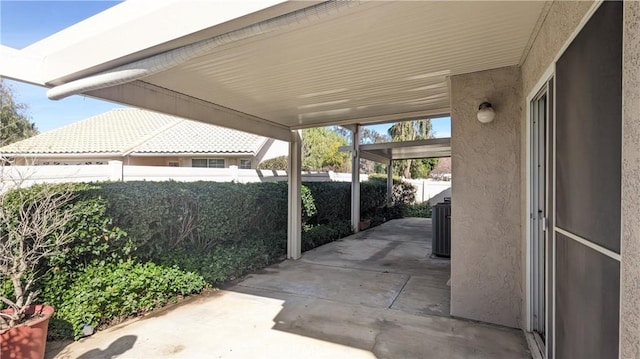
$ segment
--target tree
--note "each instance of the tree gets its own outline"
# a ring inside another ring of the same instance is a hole
[[[4,146],[24,139],[36,135],[38,132],[34,123],[30,122],[26,113],[28,106],[15,100],[15,96],[13,89],[0,80],[0,146]]]
[[[303,148],[303,155],[302,168],[308,170],[321,170],[348,171],[350,166],[349,157],[349,153],[338,151],[339,147],[349,144],[347,138],[341,134],[328,128],[313,128],[303,130],[302,136]]]
[[[432,126],[429,119],[423,119],[419,120],[398,122],[391,126],[388,131],[390,137],[393,142],[409,141],[432,138]],[[428,177],[430,171],[437,163],[437,159],[420,159],[418,160],[403,160],[394,162],[394,172],[406,178]]]
[[[361,136],[361,143],[364,144],[382,143],[386,142],[390,142],[390,138],[388,135],[382,134],[374,130],[366,128],[365,127],[362,131]]]
[[[390,142],[389,136],[378,132],[369,128],[363,128],[361,132],[361,144],[370,144],[379,143]],[[366,173],[377,173],[381,174],[386,173],[386,166],[383,164],[377,162],[364,159],[361,159],[361,170]]]
[[[75,230],[66,226],[79,214],[72,203],[76,196],[69,185],[40,184],[28,191],[19,188],[0,194],[0,282],[9,281],[13,286],[13,297],[0,293],[0,301],[13,310],[9,312],[0,312],[0,329],[16,326],[25,320],[27,308],[34,302],[38,293],[34,288],[35,281],[43,274],[39,272],[41,264],[49,258],[60,254],[63,250],[63,246],[67,244],[74,238]]]

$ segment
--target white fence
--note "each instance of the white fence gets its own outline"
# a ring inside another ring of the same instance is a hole
[[[429,201],[431,205],[444,201],[444,197],[451,197],[451,181],[439,181],[431,179],[405,179],[406,182],[413,184],[416,188],[416,202],[420,203],[425,201]]]
[[[235,166],[228,168],[207,168],[123,165],[121,161],[109,161],[108,165],[46,166],[7,166],[2,168],[0,190],[6,190],[17,185],[28,186],[37,183],[88,182],[107,181],[166,181],[170,180],[186,182],[198,181],[235,182],[241,183],[287,181],[287,171],[244,169],[240,169]],[[351,182],[351,173],[337,173],[330,171],[328,172],[302,172],[302,182]],[[362,174],[360,180],[364,181],[368,180],[368,175]]]

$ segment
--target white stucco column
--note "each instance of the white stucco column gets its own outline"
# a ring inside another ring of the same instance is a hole
[[[301,171],[302,149],[302,141],[300,132],[296,131],[291,131],[291,140],[289,144],[288,169],[288,219],[287,258],[294,259],[299,259],[301,256]]]
[[[387,165],[387,204],[389,207],[392,203],[393,185],[393,161],[391,160],[390,159]]]
[[[360,154],[359,148],[360,134],[360,126],[357,124],[352,132],[352,174],[351,197],[351,222],[354,233],[359,232],[360,212],[360,170],[359,166]]]

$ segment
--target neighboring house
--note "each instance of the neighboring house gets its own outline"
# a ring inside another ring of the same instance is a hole
[[[439,180],[451,181],[452,176],[451,175],[451,158],[447,157],[439,158],[438,164],[434,167],[430,173],[429,177]]]
[[[106,164],[111,160],[119,160],[128,165],[191,167],[206,167],[225,168],[234,165],[244,169],[256,168],[260,161],[288,154],[288,143],[213,125],[135,108],[123,108],[110,111],[0,148],[0,154],[18,165],[61,165]]]

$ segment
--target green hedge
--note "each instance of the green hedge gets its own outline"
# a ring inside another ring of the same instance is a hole
[[[248,184],[201,182],[191,183],[167,182],[119,182],[102,184],[93,194],[105,199],[108,204],[108,215],[118,227],[123,228],[134,241],[138,257],[152,260],[165,259],[167,252],[172,252],[177,248],[184,248],[195,252],[208,253],[220,245],[244,248],[249,243],[257,242],[272,261],[286,253],[287,207],[287,183],[252,183]],[[304,183],[302,190],[303,211],[302,216],[305,233],[320,225],[328,226],[337,231],[336,239],[348,234],[345,223],[350,217],[350,183],[329,182],[321,183]],[[390,219],[403,216],[407,204],[413,202],[415,189],[409,184],[394,185],[394,206],[386,207],[386,184],[374,181],[361,183],[361,206],[362,218],[378,219],[377,223]],[[312,249],[314,245],[308,244],[304,248]],[[309,242],[321,243],[316,239]],[[308,239],[314,234],[307,234]]]
[[[106,199],[108,206],[108,214],[118,226],[125,229],[137,246],[136,255],[143,258],[154,259],[162,257],[165,252],[182,247],[208,252],[219,244],[232,244],[256,238],[256,234],[266,234],[262,239],[272,243],[274,233],[286,239],[287,217],[287,186],[280,183],[257,183],[245,184],[202,182],[189,183],[171,182],[120,182],[101,184],[96,194]]]

